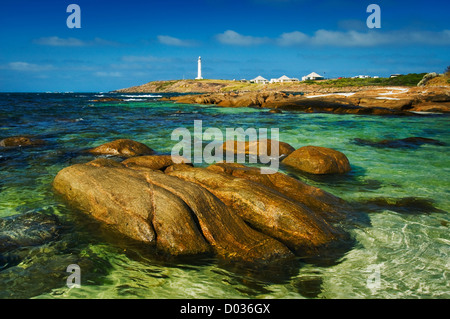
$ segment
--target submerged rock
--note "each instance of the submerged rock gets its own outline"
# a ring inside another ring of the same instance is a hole
[[[276,114],[280,114],[283,113],[281,110],[277,109],[270,109],[268,113]]]
[[[42,212],[31,211],[29,212],[7,217],[0,219],[0,253],[7,252],[20,247],[41,245],[57,238],[59,234],[60,223],[57,217],[53,214]]]
[[[92,101],[95,102],[109,102],[124,101],[123,99],[108,97],[104,98],[102,98],[94,100]]]
[[[412,197],[405,197],[403,198],[375,198],[364,201],[359,204],[361,204],[368,209],[373,212],[388,210],[394,211],[400,214],[411,215],[425,214],[436,213],[446,213],[446,212],[435,207],[432,201],[427,199]]]
[[[329,148],[314,146],[304,146],[294,151],[282,161],[282,163],[300,170],[312,174],[343,174],[348,173],[351,169],[350,163],[345,155],[338,151]]]
[[[383,148],[417,148],[424,144],[436,145],[441,146],[445,146],[445,143],[435,139],[419,137],[410,137],[402,139],[386,140],[375,141],[364,139],[356,138],[353,140],[355,144]]]
[[[119,139],[108,143],[106,143],[92,149],[88,150],[89,153],[97,155],[110,155],[128,157],[147,155],[155,154],[153,150],[144,144],[128,139]]]
[[[45,144],[45,141],[37,139],[33,139],[28,137],[22,136],[18,136],[16,137],[11,137],[0,140],[0,147],[13,147],[34,146],[41,145]]]

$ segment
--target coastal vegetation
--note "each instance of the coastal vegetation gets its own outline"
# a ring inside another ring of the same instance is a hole
[[[319,84],[325,86],[336,87],[359,86],[416,86],[420,81],[427,73],[410,73],[410,74],[395,76],[397,77],[383,78],[347,78],[333,79],[321,81],[305,81],[306,83],[311,84]]]

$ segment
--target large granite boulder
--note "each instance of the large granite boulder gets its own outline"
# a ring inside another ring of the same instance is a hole
[[[119,139],[114,141],[106,143],[92,149],[88,150],[89,153],[96,155],[112,155],[116,156],[129,157],[146,155],[150,155],[154,154],[154,151],[146,145],[139,142],[128,139]]]
[[[343,174],[348,173],[351,169],[351,167],[347,157],[343,153],[329,148],[314,146],[304,146],[294,151],[281,162],[281,163],[311,174]]]

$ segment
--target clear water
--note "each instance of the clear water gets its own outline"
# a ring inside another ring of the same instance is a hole
[[[0,270],[0,297],[41,298],[449,298],[450,238],[449,234],[450,186],[450,116],[391,117],[300,113],[286,111],[281,114],[270,114],[265,110],[246,108],[223,108],[207,106],[181,105],[159,101],[149,96],[126,96],[102,94],[127,99],[122,102],[93,102],[100,94],[0,94],[0,137],[27,135],[46,140],[46,146],[0,150],[0,218],[30,212],[50,211],[58,215],[65,228],[60,237],[43,245],[22,248],[15,252],[21,257],[16,265]],[[374,210],[360,206],[360,215],[349,230],[356,242],[343,256],[331,263],[315,263],[299,260],[291,267],[262,273],[256,269],[226,265],[213,258],[178,260],[167,259],[145,248],[113,235],[78,212],[72,210],[53,194],[51,184],[56,173],[64,167],[94,159],[80,151],[119,138],[129,138],[142,142],[161,153],[169,153],[175,142],[170,140],[170,135],[177,126],[192,129],[194,120],[203,120],[203,127],[234,128],[279,128],[281,140],[297,148],[306,145],[330,147],[344,152],[350,160],[353,171],[349,176],[342,178],[314,178],[291,171],[285,171],[311,184],[318,186],[357,205],[371,199],[414,198],[428,203],[428,211],[412,205],[400,210],[386,208]],[[379,140],[404,138],[418,136],[436,139],[448,145],[444,146],[426,144],[416,148],[378,148],[353,144],[354,138]],[[71,263],[79,263],[82,270],[82,288],[66,288],[66,267]],[[374,273],[371,267],[376,267],[379,280],[374,288],[369,281]]]

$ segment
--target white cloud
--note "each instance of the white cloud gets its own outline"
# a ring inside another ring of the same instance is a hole
[[[286,46],[297,45],[303,44],[309,41],[309,37],[305,34],[303,33],[298,31],[294,31],[294,32],[285,33],[281,34],[279,38],[277,39],[277,43],[282,46]]]
[[[283,33],[277,40],[278,44],[284,46],[307,45],[325,46],[346,47],[372,47],[386,45],[450,45],[450,30],[444,30],[440,32],[422,31],[394,31],[384,32],[380,30],[372,30],[361,32],[352,30],[348,31],[336,31],[320,29],[315,32],[313,36],[309,36],[298,31],[287,33]]]
[[[404,30],[394,31],[375,30],[359,31],[352,30],[342,31],[319,29],[312,36],[299,31],[282,33],[278,38],[257,37],[242,35],[232,30],[228,30],[223,33],[216,35],[216,39],[223,44],[232,45],[248,46],[272,43],[281,46],[305,46],[303,45],[316,46],[351,47],[373,47],[387,45],[393,46],[404,45],[441,45],[446,46],[450,45],[450,30],[444,30],[439,32],[429,31],[408,31]]]
[[[53,46],[83,46],[87,45],[87,43],[81,40],[74,38],[60,38],[56,36],[51,36],[53,37],[44,37],[34,40],[33,42],[40,45]]]
[[[75,38],[61,38],[57,36],[50,37],[43,37],[32,41],[36,44],[48,46],[69,47],[73,47],[90,46],[94,45],[105,46],[114,46],[119,44],[112,41],[106,40],[99,38],[94,38],[94,40],[89,41],[85,41]]]
[[[313,37],[310,38],[311,44],[323,46],[357,47],[370,47],[380,45],[388,44],[391,42],[390,38],[391,36],[376,31],[372,32],[367,32],[347,31],[345,32],[337,31],[321,30],[316,31]]]
[[[411,32],[407,33],[408,40],[414,43],[426,44],[433,45],[450,45],[450,30],[444,30],[440,32],[421,31]]]
[[[164,35],[158,35],[157,37],[159,42],[166,45],[173,46],[192,46],[196,44],[192,41],[188,40],[184,40],[170,36]]]
[[[164,62],[170,62],[171,60],[172,59],[163,57],[147,56],[124,56],[123,55],[122,60],[126,62],[137,63],[144,63],[159,62],[157,63]]]
[[[5,65],[0,66],[0,69],[4,69],[16,71],[33,72],[37,72],[50,70],[54,68],[52,65],[47,65],[49,64],[43,65],[35,64],[26,62],[22,62],[18,61],[20,62],[11,62]]]
[[[94,75],[98,77],[121,77],[123,76],[121,72],[110,72],[98,71],[100,72],[95,72]]]
[[[270,41],[270,39],[265,37],[257,37],[242,35],[232,30],[228,30],[223,33],[219,34],[216,35],[216,39],[220,42],[224,44],[231,45],[245,46],[258,45],[266,43]]]

